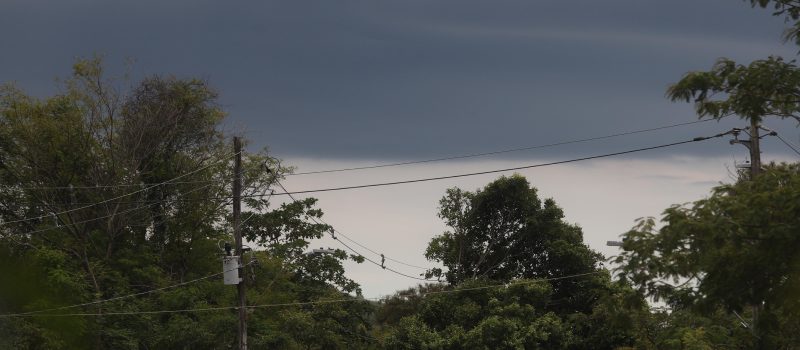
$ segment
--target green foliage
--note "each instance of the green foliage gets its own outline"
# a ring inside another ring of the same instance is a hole
[[[45,314],[90,313],[104,316],[41,316],[0,318],[0,347],[20,349],[143,349],[229,348],[235,341],[236,317],[235,310],[118,315],[108,313],[224,307],[235,305],[235,289],[213,278],[141,296],[67,309],[61,307],[143,292],[219,273],[221,268],[219,242],[232,241],[228,198],[232,179],[230,147],[219,125],[225,115],[216,102],[217,94],[202,80],[154,76],[143,79],[128,90],[118,89],[118,81],[105,76],[100,58],[77,61],[71,78],[64,81],[62,94],[37,100],[10,85],[0,91],[0,258],[0,314],[52,309]],[[312,222],[323,215],[312,198],[274,208],[267,199],[249,198],[243,230],[256,251],[247,257],[257,262],[247,267],[248,298],[252,304],[293,303],[348,298],[360,291],[358,284],[344,276],[343,260],[354,258],[341,251],[325,256],[308,256],[301,253],[329,227]],[[375,342],[368,340],[370,304],[355,301],[341,304],[284,308],[277,313],[259,309],[253,311],[250,319],[252,344],[256,347],[321,348],[366,348]],[[263,151],[245,156],[243,171],[245,196],[265,193],[274,181],[290,170]],[[156,186],[147,186],[179,177],[177,182]],[[292,323],[300,328],[289,333]]]
[[[798,304],[794,297],[800,289],[799,283],[800,259],[792,249],[799,243],[795,237],[797,230],[797,165],[772,165],[766,173],[748,181],[717,187],[709,198],[696,202],[691,206],[675,206],[665,211],[661,227],[652,219],[642,219],[625,237],[624,253],[615,260],[623,264],[620,272],[624,280],[630,281],[643,293],[683,310],[698,311],[697,318],[719,310],[742,313],[752,309],[750,328],[757,339],[737,337],[738,343],[766,349],[792,348],[797,344]],[[792,118],[800,122],[800,72],[794,60],[787,61],[779,57],[771,57],[742,65],[728,59],[720,59],[709,72],[689,72],[668,90],[667,95],[674,101],[694,102],[699,117],[718,118],[733,115],[749,120],[752,128],[756,128],[764,117]],[[800,44],[800,2],[793,0],[748,0],[751,6],[774,9],[773,15],[782,17],[792,25],[784,34],[785,39]],[[724,346],[722,341],[710,341],[711,329],[707,327],[672,338],[672,344],[680,344],[681,348],[711,348]],[[725,323],[716,318],[714,325]],[[758,146],[750,151],[758,154]]]
[[[783,16],[786,22],[794,21],[791,27],[784,32],[784,38],[788,41],[793,41],[800,46],[800,23],[797,22],[800,18],[800,3],[796,0],[746,0],[749,1],[752,7],[770,8],[774,9],[773,16]]]
[[[667,96],[674,101],[694,102],[697,113],[701,117],[721,118],[730,115],[737,115],[742,118],[757,122],[766,116],[776,116],[782,118],[792,118],[800,122],[800,72],[794,60],[786,61],[782,58],[770,56],[766,59],[754,61],[747,65],[739,64],[727,58],[720,58],[709,71],[689,72],[678,82],[668,89]],[[748,0],[752,7],[773,8],[775,16],[783,16],[787,22],[793,22],[792,27],[785,32],[785,38],[800,44],[800,2],[793,0]]]
[[[698,315],[690,310],[680,309],[669,312],[661,310],[646,314],[640,314],[636,322],[637,337],[636,348],[641,349],[751,349],[755,347],[755,338],[748,330],[741,326],[740,321],[732,315],[721,310],[717,310],[705,316]]]
[[[395,305],[416,294],[417,300],[412,307],[413,313],[399,319],[386,336],[384,344],[387,348],[399,348],[406,349],[417,348],[440,349],[483,348],[519,349],[524,348],[564,348],[571,338],[570,331],[554,313],[544,311],[552,295],[552,289],[548,283],[525,280],[520,280],[506,287],[493,287],[485,281],[481,282],[477,281],[465,282],[458,289],[465,289],[456,293],[438,293],[435,289],[425,288],[410,290],[384,301],[385,304]],[[419,293],[423,290],[428,294],[423,297]]]
[[[450,284],[456,284],[469,279],[482,278],[503,282],[518,278],[547,278],[595,272],[602,257],[584,244],[580,227],[565,222],[563,212],[552,199],[541,200],[525,178],[518,175],[502,177],[476,192],[464,191],[458,188],[450,189],[440,202],[440,216],[451,229],[432,239],[426,252],[427,259],[441,262],[448,271],[436,269],[429,271],[429,276],[444,276]],[[578,311],[589,311],[597,296],[595,292],[603,283],[591,275],[584,278],[554,281],[556,298],[571,298],[564,308]]]
[[[553,300],[553,288],[548,282],[521,279],[506,285],[497,285],[487,281],[470,280],[456,287],[424,286],[404,291],[382,301],[377,320],[384,328],[383,346],[392,349],[474,349],[614,349],[622,345],[633,345],[635,337],[633,333],[631,309],[621,303],[623,293],[609,294],[596,304],[593,312],[589,315],[580,313],[560,314],[558,306],[566,300]],[[627,294],[632,297],[641,305],[641,299],[632,294]]]
[[[385,347],[395,349],[613,349],[620,346],[633,345],[635,340],[632,314],[643,312],[644,303],[641,297],[623,284],[612,284],[607,274],[598,267],[601,257],[583,244],[580,227],[563,222],[563,212],[552,199],[541,200],[525,178],[516,174],[511,177],[502,177],[476,192],[450,188],[440,202],[440,216],[452,230],[432,239],[426,252],[428,258],[442,263],[448,270],[429,270],[429,276],[444,276],[450,285],[428,285],[400,292],[382,301],[376,317]]]
[[[699,117],[719,118],[734,114],[750,120],[760,120],[765,116],[777,116],[783,118],[792,118],[800,120],[800,71],[793,60],[788,62],[779,57],[770,57],[764,60],[757,60],[745,66],[724,58],[719,60],[709,72],[689,72],[678,82],[669,88],[667,94],[673,101],[679,100],[688,102],[693,101]]]
[[[796,297],[800,291],[800,255],[796,248],[800,243],[800,171],[800,165],[774,164],[754,180],[716,187],[709,198],[699,200],[688,206],[674,206],[664,212],[661,228],[657,227],[654,219],[645,219],[624,235],[623,253],[616,258],[621,276],[632,283],[645,294],[663,300],[676,307],[697,307],[701,310],[713,310],[719,305],[728,310],[740,312],[753,305],[761,309],[755,325],[768,338],[770,332],[781,334],[783,339],[794,339],[800,319],[800,304]]]

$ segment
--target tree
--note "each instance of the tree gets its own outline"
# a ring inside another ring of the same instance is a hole
[[[472,281],[466,282],[450,293],[436,293],[423,296],[415,306],[417,310],[413,313],[400,319],[390,330],[385,337],[385,347],[395,349],[425,348],[430,349],[452,349],[475,348],[510,349],[529,348],[566,349],[572,340],[572,333],[557,315],[546,310],[546,306],[552,302],[552,288],[548,283],[528,280],[520,280],[506,288],[493,287],[485,281]],[[406,298],[422,292],[431,293],[434,289],[425,288],[404,292],[396,298]],[[402,301],[391,297],[386,303],[396,304]],[[438,288],[439,292],[448,290]],[[458,288],[466,291],[457,292]]]
[[[201,80],[151,76],[126,89],[117,88],[118,82],[104,74],[101,58],[78,61],[56,97],[34,98],[8,84],[0,90],[0,226],[0,314],[20,313],[90,303],[86,306],[47,312],[103,314],[94,316],[0,318],[0,347],[27,349],[93,348],[98,349],[141,349],[226,348],[235,341],[236,317],[229,311],[112,315],[108,313],[223,307],[235,305],[235,289],[209,278],[175,288],[109,302],[92,302],[148,291],[220,273],[220,242],[230,240],[228,197],[232,180],[230,147],[220,126],[225,114],[216,102],[217,93]],[[328,227],[313,222],[322,215],[312,198],[274,208],[264,195],[275,180],[290,172],[264,151],[247,155],[243,165],[244,194],[249,199],[245,233],[255,247],[253,255],[261,264],[248,266],[249,300],[257,304],[288,303],[347,298],[359,291],[359,285],[344,276],[342,260],[354,258],[339,250],[334,255],[313,258],[302,254],[312,239],[319,238]],[[308,306],[278,313],[254,311],[251,321],[253,346],[283,344],[290,348],[315,347],[338,348],[352,347],[352,338],[367,333],[369,303],[355,302],[340,305]],[[306,338],[307,334],[286,332],[290,319],[314,320],[314,338]],[[355,334],[346,337],[339,329]]]
[[[793,60],[787,62],[783,58],[771,56],[766,59],[754,61],[747,65],[738,64],[730,59],[720,58],[709,72],[688,72],[683,78],[668,89],[667,96],[674,101],[694,102],[699,117],[719,118],[734,114],[751,121],[758,122],[765,116],[775,116],[783,118],[791,118],[800,121],[800,72]],[[800,46],[800,0],[748,0],[753,7],[774,7],[774,16],[784,16],[787,21],[794,21],[793,27],[785,33],[787,40],[795,40]]]
[[[663,226],[657,227],[654,219],[643,219],[630,231],[623,235],[623,253],[616,258],[621,276],[647,295],[662,300],[677,308],[693,308],[710,313],[718,307],[741,314],[748,306],[758,306],[756,320],[752,322],[762,348],[778,348],[798,343],[798,325],[800,321],[800,302],[796,297],[800,291],[800,252],[796,249],[800,244],[800,173],[800,164],[769,165],[766,171],[755,179],[714,188],[710,197],[695,202],[688,206],[674,206],[667,209],[661,221]]]
[[[505,282],[518,278],[549,278],[596,272],[602,257],[584,244],[580,227],[565,222],[563,212],[552,199],[541,200],[525,178],[519,175],[501,177],[475,193],[455,188],[449,189],[440,202],[440,216],[451,229],[431,240],[425,254],[428,259],[440,262],[446,267],[446,271],[435,269],[428,272],[429,276],[441,276],[454,285],[469,279],[485,279]],[[593,294],[602,283],[596,276],[589,275],[582,278],[553,281],[556,298],[567,298],[572,300],[564,307],[587,313],[598,296]]]
[[[583,244],[581,228],[565,222],[563,212],[552,199],[542,200],[524,177],[515,175],[494,180],[482,189],[472,192],[454,188],[448,190],[440,202],[440,216],[451,229],[432,239],[426,252],[428,258],[442,263],[447,270],[433,269],[427,275],[447,278],[448,285],[428,285],[401,292],[382,301],[376,315],[384,347],[396,349],[420,348],[435,349],[489,348],[508,349],[610,349],[634,344],[635,337],[632,332],[630,310],[642,310],[643,300],[626,285],[611,283],[609,274],[598,266],[602,257]]]
[[[787,62],[779,57],[770,56],[766,59],[754,61],[747,65],[743,65],[726,58],[719,59],[710,71],[690,72],[668,89],[667,96],[674,101],[694,102],[699,118],[710,117],[718,119],[735,114],[749,122],[750,140],[745,144],[750,152],[750,176],[754,176],[761,171],[759,127],[764,117],[771,116],[794,119],[800,123],[800,71],[793,60]],[[775,8],[774,16],[785,15],[787,21],[795,21],[794,26],[785,33],[786,40],[794,40],[800,45],[800,2],[793,0],[749,0],[752,6],[767,7],[771,5]]]
[[[614,292],[604,294],[594,305],[590,313],[561,313],[557,306],[565,301],[553,299],[553,286],[546,281],[539,280],[519,279],[507,284],[498,284],[488,281],[474,280],[466,281],[457,287],[438,285],[421,286],[400,292],[381,301],[376,317],[381,333],[384,347],[394,349],[461,349],[465,348],[508,349],[615,349],[621,346],[630,346],[635,344],[634,316],[645,313],[643,300],[630,289],[619,284],[610,287]]]
[[[766,8],[771,7],[774,9],[773,16],[783,16],[787,22],[794,21],[791,27],[784,32],[784,39],[788,41],[795,41],[796,44],[800,45],[800,22],[797,21],[800,19],[800,1],[794,0],[748,0],[752,7],[757,7]]]
[[[783,118],[792,118],[800,121],[800,71],[793,61],[786,62],[781,57],[770,57],[763,60],[757,60],[745,66],[724,58],[719,60],[709,72],[689,72],[678,82],[669,88],[667,94],[673,100],[694,101],[699,116],[718,118],[734,114],[759,123],[764,116],[775,116]]]

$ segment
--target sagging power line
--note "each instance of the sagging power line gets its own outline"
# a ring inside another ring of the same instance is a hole
[[[730,134],[732,131],[722,133],[705,137],[698,137],[688,140],[659,145],[591,156],[570,159],[566,160],[543,163],[507,168],[434,177],[378,183],[347,186],[297,191],[272,192],[263,194],[256,194],[242,195],[242,198],[261,198],[282,195],[290,195],[348,190],[399,185],[474,176],[513,171],[558,165],[622,155],[670,147],[717,138]],[[62,212],[17,220],[5,222],[4,224],[51,217],[53,215],[66,213],[88,208],[99,204],[108,203],[115,199],[122,198],[142,191],[131,192],[131,193],[81,207]],[[176,201],[203,201],[215,199],[219,200],[224,199],[232,199],[232,196],[218,196],[214,197],[207,197],[200,199],[189,199],[177,198]],[[181,176],[186,176],[190,174],[185,174]]]
[[[14,314],[0,315],[0,318],[41,317],[77,317],[100,316],[115,316],[174,313],[217,311],[226,310],[239,310],[238,306],[226,306],[224,307],[192,308],[175,310],[132,311],[122,312],[90,313],[50,314]],[[419,296],[424,297],[431,295],[448,294],[458,293],[468,291],[482,290],[494,288],[508,287],[577,278],[606,273],[603,271],[593,271],[591,272],[547,278],[540,278],[514,282],[456,289],[425,292],[418,293]],[[343,303],[367,301],[381,301],[386,297],[379,297],[363,298],[351,297],[349,298],[344,298],[303,302],[276,303],[253,305],[246,306],[245,309],[259,309],[283,307],[304,306],[338,303]]]
[[[383,269],[400,276],[417,280],[433,282],[437,282],[438,281],[407,274],[385,266],[385,264],[377,262],[365,256],[342,241],[335,236],[337,232],[341,236],[346,236],[339,231],[338,231],[331,225],[323,221],[312,216],[308,216],[311,220],[318,224],[322,223],[330,227],[329,235],[341,245],[353,253],[367,261]],[[276,183],[284,192],[288,194],[290,198],[293,202],[297,203],[298,201],[284,186],[280,181],[276,179]],[[348,239],[362,247],[364,246],[351,239]],[[402,263],[405,265],[410,265],[406,263]],[[396,261],[400,260],[393,260]]]
[[[654,131],[677,127],[702,123],[710,121],[710,119],[705,119],[657,127],[617,133],[601,136],[585,138],[539,145],[477,153],[421,160],[357,167],[356,167],[300,172],[289,174],[287,176],[305,175],[340,172],[371,169],[409,165],[444,161],[480,157],[508,153],[559,146],[563,145],[587,142]]]
[[[451,160],[480,157],[537,149],[547,148],[565,145],[606,139],[623,136],[649,132],[684,126],[707,122],[711,119],[698,120],[662,126],[615,133],[606,135],[557,142],[553,143],[500,150],[428,159],[359,167],[329,169],[285,174],[285,176],[293,176],[363,170],[417,164],[430,163]],[[86,189],[101,189],[112,188],[152,186],[203,183],[216,182],[216,180],[200,180],[196,181],[171,181],[168,183],[119,184],[88,186],[24,186],[18,188],[25,190],[63,190]]]
[[[0,222],[0,226],[4,226],[8,224],[28,221],[31,220],[42,219],[50,217],[54,215],[61,215],[93,207],[99,205],[115,201],[115,200],[131,196],[135,194],[140,193],[191,175],[209,168],[222,160],[217,161],[184,174],[178,176],[160,183],[118,196],[98,202],[79,207],[53,213],[47,215],[43,215],[31,217],[27,217],[20,219],[8,221]],[[226,159],[229,157],[224,157],[222,158]]]

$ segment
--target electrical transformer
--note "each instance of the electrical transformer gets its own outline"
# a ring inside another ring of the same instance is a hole
[[[241,278],[239,277],[240,257],[238,256],[223,256],[223,279],[225,285],[236,285],[241,282]]]

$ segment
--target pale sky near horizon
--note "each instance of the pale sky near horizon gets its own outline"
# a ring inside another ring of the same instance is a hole
[[[523,1],[519,0],[285,1],[148,0],[119,2],[96,0],[1,0],[0,5],[0,32],[5,33],[0,58],[0,83],[13,82],[33,95],[46,96],[57,92],[53,79],[69,75],[70,64],[78,57],[104,54],[111,73],[121,73],[124,60],[133,58],[133,77],[161,74],[203,78],[220,92],[220,104],[230,114],[225,129],[246,135],[252,152],[266,146],[286,163],[305,171],[426,159],[553,143],[692,121],[697,119],[690,104],[668,102],[663,92],[687,71],[709,69],[718,58],[727,57],[743,63],[773,55],[794,59],[799,47],[780,41],[786,24],[767,9],[751,9],[747,1],[701,0]],[[616,251],[603,245],[631,227],[637,217],[656,216],[669,205],[701,199],[719,181],[730,181],[728,169],[747,158],[744,148],[721,139],[623,156],[520,171],[546,197],[553,197],[566,213],[566,219],[583,227],[588,246],[608,255]],[[457,186],[473,191],[501,175],[495,174],[387,187],[315,194],[328,222],[361,243],[385,254],[418,265],[429,264],[422,257],[427,241],[444,229],[435,209],[446,188]],[[644,147],[715,134],[745,124],[735,118],[597,141],[472,159],[361,171],[288,177],[284,183],[290,191],[438,176],[548,162]],[[347,266],[347,274],[363,285],[365,297],[386,294],[417,283],[365,264]],[[797,160],[797,155],[772,137],[764,140],[764,160]],[[770,120],[765,123],[793,143],[800,144],[796,123]],[[314,244],[335,247],[335,242],[323,241]]]

